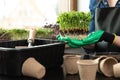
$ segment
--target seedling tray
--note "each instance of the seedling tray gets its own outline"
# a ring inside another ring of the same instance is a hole
[[[48,69],[52,68],[59,67],[63,64],[63,58],[65,46],[66,43],[64,42],[59,41],[55,40],[43,39],[35,39],[34,43],[32,47],[28,47],[27,48],[28,44],[27,40],[22,40],[10,41],[0,42],[0,74],[11,75],[15,75],[20,76],[22,74],[21,71],[22,65],[24,61],[30,57],[33,57]]]

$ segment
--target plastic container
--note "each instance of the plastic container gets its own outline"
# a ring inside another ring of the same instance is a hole
[[[65,46],[66,43],[64,42],[59,41],[55,40],[43,39],[35,39],[35,41],[32,47],[27,47],[28,45],[27,40],[20,40],[14,41],[0,42],[0,74],[9,75],[13,75],[14,77],[14,75],[18,76],[22,75],[22,65],[24,61],[30,57],[33,57],[39,62],[46,67],[46,69],[54,68],[56,67],[60,67],[63,63],[63,58]]]

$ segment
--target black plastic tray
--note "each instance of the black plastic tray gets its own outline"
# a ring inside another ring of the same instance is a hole
[[[63,63],[63,58],[65,46],[66,43],[64,42],[59,41],[55,40],[43,39],[35,39],[35,41],[32,47],[27,47],[28,46],[27,40],[20,40],[14,41],[0,42],[0,74],[11,75],[15,75],[19,76],[22,75],[21,71],[22,65],[25,60],[30,57],[33,57],[42,64],[47,68],[45,69],[48,69],[58,67],[62,65]],[[18,46],[26,46],[26,47],[16,48],[15,47]]]

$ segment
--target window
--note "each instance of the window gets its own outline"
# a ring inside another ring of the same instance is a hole
[[[4,27],[5,28],[16,28],[28,26],[40,26],[46,23],[55,23],[57,15],[57,0],[51,0],[53,1],[49,0],[0,0],[0,12],[1,10],[0,17],[0,26]]]
[[[56,23],[57,16],[59,13],[64,12],[70,11],[70,0],[0,0],[0,26],[6,28],[22,28],[30,26],[40,27],[47,23]],[[82,11],[84,9],[88,8],[88,2],[86,6],[86,2],[83,0],[78,0],[78,11]]]

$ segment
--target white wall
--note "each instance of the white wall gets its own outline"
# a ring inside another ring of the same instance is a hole
[[[90,0],[78,0],[78,11],[87,12],[89,12],[89,4]]]

